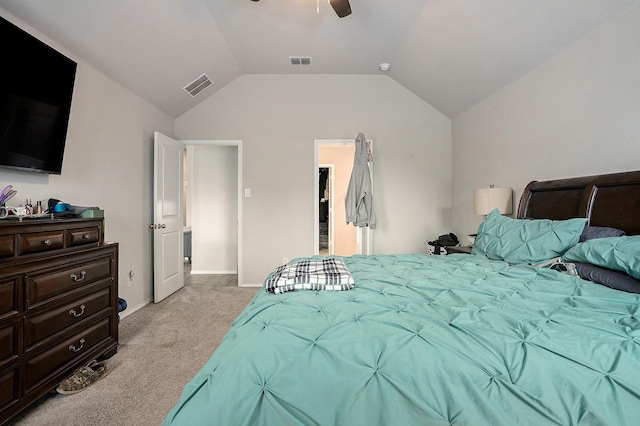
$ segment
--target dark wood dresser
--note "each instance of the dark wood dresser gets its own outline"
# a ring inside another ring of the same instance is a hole
[[[0,424],[3,424],[37,399],[51,390],[83,364],[98,357],[107,358],[116,353],[118,344],[118,244],[104,242],[104,219],[73,219],[0,220]]]

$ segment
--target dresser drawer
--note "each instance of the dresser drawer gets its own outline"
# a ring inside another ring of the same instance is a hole
[[[19,399],[19,370],[17,366],[1,373],[0,374],[0,408],[5,407]]]
[[[0,258],[5,258],[14,256],[15,252],[15,245],[14,243],[15,239],[14,235],[2,235],[0,238]]]
[[[18,312],[18,280],[15,278],[7,280],[0,281],[0,319],[7,314],[16,313]]]
[[[25,345],[27,349],[40,341],[53,335],[63,330],[68,327],[78,323],[105,309],[110,307],[110,288],[106,287],[96,292],[59,307],[31,317],[27,317],[25,321]]]
[[[45,378],[79,358],[96,346],[110,337],[110,318],[106,317],[95,324],[69,338],[38,355],[28,359],[25,362],[25,392],[27,392]]]
[[[95,227],[86,228],[78,229],[73,229],[67,230],[67,246],[69,247],[95,243],[99,242],[100,234],[100,230],[97,226]]]
[[[14,357],[18,357],[18,337],[19,323],[5,325],[0,328],[0,365]]]
[[[66,292],[86,285],[99,280],[109,278],[112,274],[110,257],[102,257],[85,262],[67,266],[66,268],[45,273],[26,276],[26,286],[28,309],[48,299]]]
[[[53,231],[25,234],[20,234],[19,241],[19,255],[61,249],[64,247],[64,230],[55,230]]]
[[[118,337],[117,295],[118,291],[118,243],[104,243],[104,218],[65,218],[43,217],[26,220],[0,220],[0,425],[10,424],[29,406],[92,359],[112,357],[117,351]]]

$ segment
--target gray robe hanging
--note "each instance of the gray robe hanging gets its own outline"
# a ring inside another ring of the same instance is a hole
[[[364,133],[359,133],[355,141],[355,149],[354,164],[345,199],[346,219],[347,224],[352,222],[355,226],[362,227],[368,226],[372,229],[376,228],[376,218],[373,205],[372,182],[368,161],[368,152],[366,139]]]

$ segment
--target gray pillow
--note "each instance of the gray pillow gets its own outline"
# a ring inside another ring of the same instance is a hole
[[[592,264],[576,262],[575,264],[579,276],[583,279],[588,280],[615,289],[633,293],[640,293],[640,280],[634,278],[623,272],[616,271],[609,269],[596,266]]]
[[[592,239],[612,237],[616,237],[625,235],[625,232],[619,229],[608,227],[589,226],[585,226],[579,240],[579,242],[587,241]]]

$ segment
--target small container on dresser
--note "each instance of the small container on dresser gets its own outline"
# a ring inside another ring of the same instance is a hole
[[[5,220],[0,221],[0,425],[5,423],[91,359],[110,357],[116,353],[118,344],[118,308],[117,303],[118,243],[104,243],[104,222],[102,218],[93,219]]]

